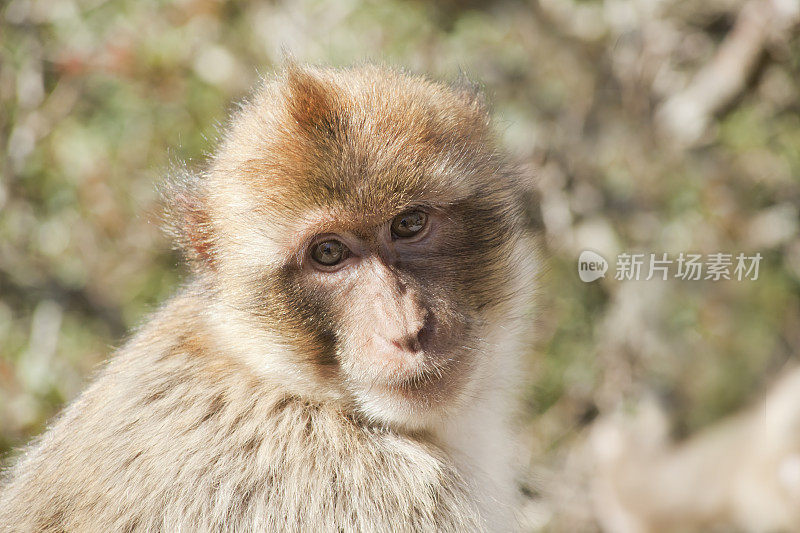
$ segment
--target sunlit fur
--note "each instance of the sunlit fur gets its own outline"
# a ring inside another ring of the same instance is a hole
[[[513,529],[514,491],[510,418],[518,375],[519,338],[536,268],[524,219],[521,186],[495,147],[484,102],[470,87],[451,87],[371,64],[342,70],[289,65],[242,105],[205,172],[176,176],[167,193],[173,230],[192,267],[192,279],[113,358],[97,378],[12,467],[0,496],[0,529],[11,531],[461,531]],[[332,274],[309,267],[305,251],[310,239],[329,232],[364,248],[363,259]],[[431,213],[430,234],[422,244],[382,243],[387,223],[402,211],[420,206]],[[384,336],[424,326],[424,349],[387,356],[377,343]]]

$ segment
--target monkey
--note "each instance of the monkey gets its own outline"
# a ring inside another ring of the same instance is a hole
[[[462,532],[515,530],[515,474],[512,425],[526,329],[525,315],[537,269],[536,252],[525,217],[524,182],[498,144],[484,97],[472,85],[443,83],[393,67],[370,63],[340,68],[305,65],[289,60],[233,113],[216,149],[201,170],[178,169],[164,190],[168,229],[186,258],[190,273],[182,287],[131,336],[83,391],[6,471],[0,492],[0,530],[9,532],[116,531]]]

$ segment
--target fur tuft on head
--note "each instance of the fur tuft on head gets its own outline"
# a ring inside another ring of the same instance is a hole
[[[341,114],[337,112],[336,96],[333,88],[327,87],[324,81],[296,63],[292,62],[285,65],[285,84],[284,95],[286,99],[290,116],[300,129],[311,134],[318,132],[332,134],[338,127],[338,123],[343,120]]]

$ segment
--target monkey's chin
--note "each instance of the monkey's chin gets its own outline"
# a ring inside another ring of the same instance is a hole
[[[425,407],[415,402],[400,398],[392,398],[387,396],[373,397],[363,399],[359,402],[362,414],[373,423],[403,431],[418,431],[430,428],[442,417],[442,413],[448,410],[443,406]]]
[[[430,429],[440,423],[459,403],[459,392],[462,387],[459,379],[454,379],[453,375],[444,374],[433,378],[396,383],[373,384],[356,395],[362,414],[371,421],[385,426],[408,431],[415,431]]]

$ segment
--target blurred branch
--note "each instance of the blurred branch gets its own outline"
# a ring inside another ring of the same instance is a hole
[[[721,44],[711,61],[696,73],[686,88],[668,98],[657,111],[656,118],[662,128],[681,145],[692,145],[702,136],[710,121],[711,116],[733,100],[744,89],[768,41],[779,39],[791,30],[800,16],[800,6],[796,0],[751,0],[741,8],[733,28]]]
[[[771,387],[763,401],[706,429],[681,444],[670,444],[665,432],[653,429],[664,424],[662,413],[654,406],[644,402],[636,415],[610,416],[596,422],[591,434],[590,444],[597,459],[594,493],[599,517],[606,530],[624,533],[643,533],[651,531],[700,530],[722,526],[744,531],[795,531],[800,519],[800,437],[796,432],[800,421],[800,369],[795,367],[785,371],[782,378]]]

